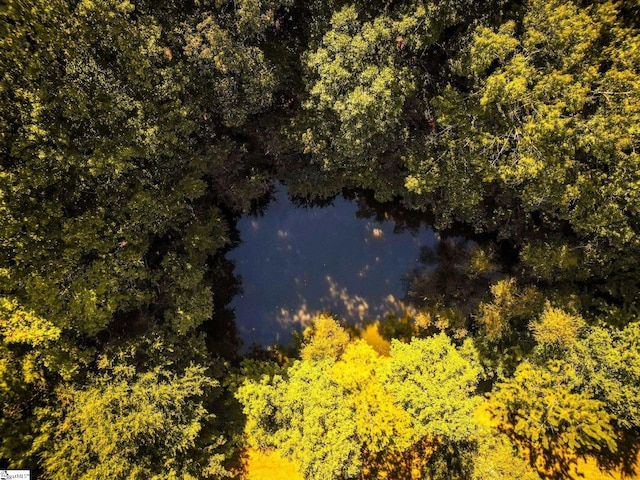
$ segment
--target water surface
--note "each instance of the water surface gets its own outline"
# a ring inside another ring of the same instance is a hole
[[[275,343],[288,343],[293,329],[302,330],[318,311],[330,311],[349,323],[356,324],[383,318],[386,313],[404,309],[402,301],[406,292],[405,275],[419,265],[420,246],[432,246],[438,241],[435,232],[423,226],[414,233],[408,231],[394,232],[395,222],[356,217],[359,208],[356,202],[339,197],[328,207],[299,207],[290,202],[284,187],[280,187],[263,216],[245,216],[238,222],[241,244],[228,255],[236,264],[235,273],[241,276],[243,293],[235,297],[231,305],[235,309],[236,323],[245,346],[255,343],[265,346]]]

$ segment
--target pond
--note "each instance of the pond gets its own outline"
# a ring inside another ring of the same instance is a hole
[[[292,330],[302,330],[319,311],[330,311],[346,322],[355,325],[384,318],[385,313],[403,311],[407,273],[419,266],[421,247],[431,248],[438,243],[438,237],[432,229],[422,226],[411,229],[402,228],[386,214],[381,218],[363,218],[362,207],[356,200],[338,197],[325,207],[300,207],[291,202],[284,186],[279,186],[274,199],[260,216],[245,216],[237,223],[241,244],[227,255],[236,265],[235,273],[241,277],[242,291],[232,302],[237,326],[245,348],[253,343],[263,346],[290,342]]]

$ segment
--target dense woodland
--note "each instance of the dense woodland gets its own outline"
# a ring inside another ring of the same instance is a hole
[[[0,466],[31,469],[42,479],[216,479],[243,475],[243,457],[248,449],[276,452],[293,463],[303,479],[524,479],[567,478],[585,458],[606,469],[633,474],[640,443],[640,4],[637,0],[367,0],[351,3],[336,0],[2,0],[0,10]],[[467,248],[452,238],[439,244],[444,261],[412,276],[407,297],[413,308],[379,327],[392,343],[387,351],[377,350],[328,315],[321,315],[295,348],[238,355],[238,339],[226,307],[237,283],[225,255],[234,245],[234,222],[267,196],[278,180],[300,199],[329,199],[347,189],[372,191],[375,198],[429,216],[443,235],[456,224],[489,241]]]

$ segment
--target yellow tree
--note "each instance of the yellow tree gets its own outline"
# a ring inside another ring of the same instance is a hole
[[[573,367],[565,362],[555,360],[542,367],[524,361],[518,368],[513,377],[497,384],[490,396],[488,410],[497,423],[497,428],[508,435],[519,448],[521,453],[544,478],[566,478],[572,466],[576,464],[578,457],[585,454],[596,454],[602,451],[617,451],[616,436],[611,423],[612,418],[604,409],[604,403],[580,391],[580,379]]]
[[[480,400],[474,394],[480,371],[469,342],[458,350],[444,334],[430,339],[416,339],[407,345],[394,340],[389,357],[383,357],[362,340],[344,345],[344,334],[332,319],[320,318],[313,337],[309,338],[302,352],[303,360],[295,361],[284,375],[264,376],[258,380],[247,380],[237,393],[247,416],[247,434],[250,444],[259,448],[274,448],[284,457],[293,461],[306,479],[348,478],[394,472],[399,475],[412,475],[412,471],[433,473],[445,467],[452,475],[472,470],[469,464],[462,464],[458,446],[473,442],[476,432],[473,413]],[[328,337],[320,337],[320,333],[329,333]]]

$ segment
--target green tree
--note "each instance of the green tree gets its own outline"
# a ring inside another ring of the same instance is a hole
[[[361,467],[360,444],[356,436],[356,426],[353,416],[353,406],[342,387],[326,373],[331,371],[334,360],[327,359],[315,362],[296,362],[287,372],[287,377],[276,376],[271,379],[266,377],[258,382],[248,382],[238,390],[238,399],[244,404],[244,412],[247,416],[247,432],[250,445],[262,448],[275,448],[285,458],[290,459],[305,478],[317,480],[329,478],[355,478]]]
[[[57,396],[59,410],[51,413],[59,418],[49,434],[55,447],[43,453],[43,464],[46,478],[57,479],[75,478],[79,479],[172,478],[194,479],[203,478],[219,478],[231,475],[220,465],[224,457],[215,449],[225,441],[211,432],[212,415],[207,411],[203,401],[217,384],[208,377],[203,367],[192,365],[179,374],[162,368],[139,373],[134,366],[118,365],[104,373],[97,375],[80,388],[65,384],[58,389]]]
[[[270,106],[277,83],[262,49],[268,33],[275,31],[276,16],[289,2],[197,2],[185,3],[109,0],[34,2],[10,0],[0,7],[0,109],[8,113],[0,118],[0,303],[0,361],[2,422],[18,435],[1,443],[0,456],[12,465],[36,465],[34,441],[42,425],[35,411],[55,403],[57,384],[80,386],[94,372],[98,357],[116,343],[144,337],[157,329],[187,338],[179,347],[199,342],[197,331],[213,312],[217,256],[229,243],[228,226],[220,206],[233,213],[248,207],[254,197],[268,190],[268,175],[256,164],[255,127],[247,125]]]
[[[449,46],[459,40],[447,34],[447,30],[464,29],[468,24],[485,16],[487,9],[503,2],[490,2],[482,6],[472,2],[440,2],[402,1],[379,5],[375,2],[343,5],[337,1],[329,20],[321,23],[325,29],[313,30],[303,62],[306,95],[302,111],[293,120],[290,133],[307,156],[294,176],[283,173],[294,192],[307,196],[320,197],[338,193],[340,185],[372,188],[378,198],[388,200],[403,190],[405,162],[416,163],[416,156],[425,149],[425,138],[435,126],[428,99],[449,74],[445,58]]]
[[[473,395],[481,372],[471,341],[467,341],[458,350],[444,333],[433,337],[424,339],[413,339],[409,344],[392,341],[390,357],[383,374],[385,385],[397,404],[410,415],[416,440],[422,437],[436,438],[446,443],[462,442],[473,435],[475,428],[471,419],[480,399]]]
[[[432,198],[444,198],[443,209],[436,203],[436,210],[501,232],[505,237],[524,239],[528,249],[521,257],[539,277],[579,279],[593,275],[604,276],[627,269],[624,265],[634,257],[638,237],[633,219],[637,212],[637,127],[639,96],[637,47],[639,30],[626,16],[627,6],[613,2],[552,2],[532,0],[499,27],[477,26],[470,43],[452,66],[464,83],[450,83],[431,103],[440,128],[420,161],[408,164],[407,189],[434,205]]]
[[[572,344],[570,351],[566,356],[585,383],[585,389],[595,398],[605,403],[604,407],[612,416],[615,423],[625,430],[634,430],[640,426],[640,323],[634,322],[619,330],[609,327],[592,327],[584,337]]]
[[[473,473],[471,478],[474,480],[508,480],[512,479],[533,480],[539,480],[540,476],[537,473],[518,453],[514,445],[506,435],[497,435],[491,431],[487,431],[480,435],[478,443],[477,453],[473,454]]]
[[[604,403],[591,397],[580,389],[580,379],[575,370],[570,364],[560,361],[550,361],[546,366],[537,366],[525,361],[517,369],[514,376],[498,384],[491,393],[488,409],[497,423],[497,428],[508,436],[519,448],[520,452],[541,475],[547,478],[566,478],[572,465],[576,463],[579,456],[607,451],[615,452],[617,448],[615,431],[612,426],[612,417],[604,409]]]
[[[235,155],[244,148],[229,137],[208,145],[203,141],[206,130],[238,125],[268,104],[272,87],[266,63],[257,46],[244,47],[239,35],[193,13],[177,14],[173,24],[164,24],[163,4],[157,12],[145,5],[109,0],[55,5],[23,11],[23,2],[14,3],[5,15],[3,44],[16,52],[3,58],[2,108],[17,112],[3,121],[2,149],[6,159],[1,166],[3,265],[12,265],[2,279],[2,289],[25,308],[37,311],[58,326],[93,336],[106,327],[116,313],[158,309],[166,312],[177,329],[183,332],[197,326],[210,315],[212,297],[204,281],[206,258],[227,243],[226,228],[219,210],[211,205],[217,195],[229,200],[229,171],[216,157]],[[239,160],[233,173],[253,180],[259,194],[264,190],[264,179],[247,171]],[[252,189],[238,182],[238,195],[229,205],[245,205]],[[231,77],[237,88],[240,101],[226,85]],[[252,58],[256,62],[248,71],[239,68]],[[190,303],[181,298],[186,294],[198,300]],[[230,98],[215,93],[225,88]],[[237,26],[230,19],[225,27]],[[209,90],[204,78],[214,84]],[[224,186],[215,180],[223,176]],[[233,121],[224,115],[238,116]]]
[[[577,342],[580,331],[585,325],[584,320],[579,316],[567,313],[561,309],[552,307],[547,301],[544,310],[539,319],[530,325],[534,338],[541,349],[565,349],[569,348]]]
[[[304,331],[303,336],[306,340],[301,351],[301,359],[308,361],[317,361],[325,359],[336,359],[340,357],[349,343],[350,339],[348,333],[339,325],[337,321],[325,314],[320,314],[314,320],[313,324]]]

